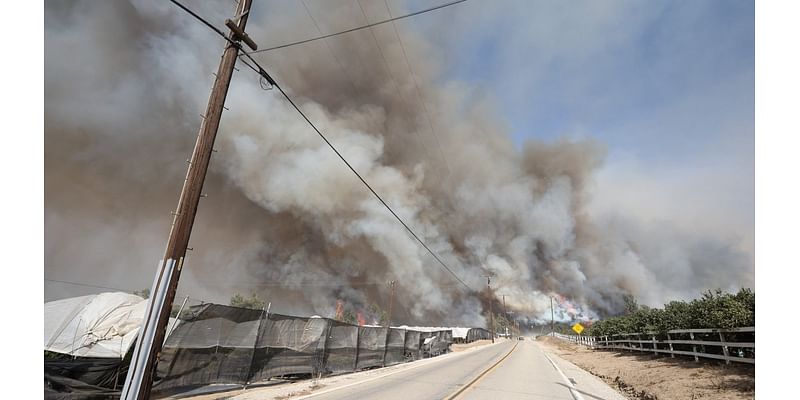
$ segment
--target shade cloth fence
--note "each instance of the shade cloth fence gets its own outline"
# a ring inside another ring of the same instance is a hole
[[[279,376],[306,375],[316,376],[349,372],[401,363],[446,353],[454,338],[451,330],[424,332],[408,329],[373,326],[357,326],[326,318],[293,316],[270,313],[264,311],[212,304],[205,304],[190,308],[180,316],[181,321],[166,340],[157,367],[155,391],[164,391],[211,384],[235,384],[246,385]]]

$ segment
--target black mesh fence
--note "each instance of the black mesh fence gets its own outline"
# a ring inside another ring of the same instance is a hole
[[[446,353],[453,340],[452,331],[446,330],[428,332],[373,326],[356,326],[325,318],[307,318],[267,313],[263,311],[211,304],[192,307],[182,314],[181,320],[166,340],[157,368],[155,392],[164,393],[211,384],[232,384],[243,385],[260,382],[275,377],[324,375],[349,372],[395,364]]]
[[[422,356],[422,332],[417,331],[407,330],[404,342],[404,349],[406,361],[412,361],[420,359]]]
[[[392,365],[401,363],[405,361],[405,339],[408,332],[404,329],[389,329],[384,360],[384,365]]]
[[[472,342],[478,340],[486,340],[491,339],[491,334],[488,330],[481,328],[472,328],[467,331],[466,338],[466,342]]]
[[[387,336],[387,328],[377,327],[358,327],[358,340],[356,370],[359,370],[382,366],[385,347]]]
[[[432,346],[431,351],[431,355],[434,356],[440,355],[446,353],[453,341],[452,332],[451,330],[442,330],[435,332],[435,339]]]
[[[330,373],[336,373],[347,372],[355,370],[357,363],[358,327],[337,321],[327,320],[329,325],[328,336],[325,348],[325,372]]]
[[[432,356],[432,349],[436,338],[435,332],[420,332],[420,358],[426,358]]]
[[[262,322],[256,347],[251,366],[251,373],[248,380],[253,381],[265,380],[273,376],[303,375],[322,373],[324,365],[324,349],[328,326],[327,321],[321,318],[304,318],[275,314],[269,314]]]
[[[157,368],[156,383],[159,390],[167,390],[172,388],[219,383],[245,383],[250,373],[262,312],[258,310],[253,310],[209,304],[195,307],[187,318],[172,331],[164,345]]]

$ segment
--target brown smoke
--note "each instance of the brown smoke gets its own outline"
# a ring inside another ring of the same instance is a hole
[[[478,292],[485,287],[484,268],[492,271],[497,292],[509,295],[509,307],[537,316],[549,306],[548,294],[560,292],[591,312],[603,314],[619,311],[623,294],[646,295],[665,283],[671,253],[685,270],[654,295],[655,302],[696,287],[736,285],[748,276],[749,264],[725,244],[707,243],[664,231],[650,237],[631,221],[597,221],[585,211],[593,172],[603,163],[604,147],[592,141],[527,142],[521,151],[515,147],[504,124],[490,104],[463,83],[442,81],[445,66],[423,39],[400,25],[387,25],[256,56],[353,165],[460,277]],[[147,288],[161,252],[188,158],[223,42],[201,24],[171,5],[132,0],[115,2],[48,2],[45,15],[46,276]],[[332,316],[339,298],[364,311],[370,303],[387,304],[389,280],[397,280],[394,320],[412,323],[484,324],[479,293],[465,290],[414,241],[275,91],[263,91],[250,71],[243,67],[234,76],[209,177],[198,216],[180,292],[224,302],[233,292],[254,293],[272,302],[275,311]],[[300,2],[255,3],[247,31],[262,47],[319,34]],[[323,33],[389,17],[383,2],[363,1],[364,14],[356,1],[306,2]],[[229,2],[191,4],[217,25],[234,10]],[[702,271],[717,260],[735,263],[739,275],[716,275]],[[670,253],[657,243],[668,239]]]

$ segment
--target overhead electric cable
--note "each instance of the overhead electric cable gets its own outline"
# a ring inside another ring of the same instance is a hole
[[[355,169],[318,128],[313,123],[284,90],[281,86],[276,83],[274,85],[281,93],[284,97],[297,111],[324,141],[380,202],[403,226],[431,255],[435,260],[457,280],[468,289],[471,290],[473,289],[468,285],[439,258],[437,254],[428,247],[428,246],[386,202],[359,173]]]
[[[348,71],[333,50],[329,42],[327,41],[323,41],[329,51],[334,59],[341,72],[347,79],[353,91],[353,96],[357,95],[357,90],[353,81],[348,73]],[[322,35],[322,31],[319,26],[317,22],[306,3],[305,0],[300,0],[307,14],[313,23],[318,33]]]
[[[65,284],[93,288],[113,290],[125,292],[133,292],[129,290],[113,287],[104,286],[84,283],[75,282],[59,280],[51,279],[44,278],[44,281],[49,282]]]
[[[348,287],[357,287],[380,286],[386,285],[388,282],[345,282],[341,283],[323,282],[302,282],[298,283],[271,281],[264,281],[260,282],[256,281],[250,282],[226,282],[223,284],[227,287],[248,288],[246,287],[265,288],[274,288],[315,287],[329,287],[333,288]],[[449,284],[439,285],[439,287],[448,287],[459,286],[459,284],[454,282],[455,283]]]
[[[65,284],[84,287],[102,289],[109,290],[113,290],[127,293],[136,294],[137,291],[132,290],[106,286],[84,283],[52,279],[44,278],[44,281],[48,282]],[[195,300],[205,303],[213,303],[202,299],[191,297],[189,298]]]
[[[421,10],[411,13],[361,26],[337,32],[316,37],[275,46],[254,51],[250,54],[255,54],[279,49],[302,44],[326,38],[340,35],[365,29],[375,26],[398,20],[426,13],[468,1],[466,0],[457,0],[437,6]]]
[[[175,0],[170,0],[171,2],[179,7],[200,21],[208,27],[213,30],[221,36],[232,43],[235,43],[226,36],[225,33],[191,10]]]
[[[468,285],[453,271],[441,259],[411,228],[385,201],[347,160],[329,140],[306,115],[284,90],[251,55],[251,53],[244,50],[239,43],[233,41],[223,34],[217,29],[213,30],[219,33],[227,40],[237,46],[242,54],[240,57],[245,56],[252,64],[246,62],[242,62],[247,66],[264,78],[269,84],[278,89],[283,96],[334,152],[380,202],[394,217],[431,255],[437,262],[459,282],[470,291],[475,291]],[[203,18],[192,12],[191,15],[209,25]],[[180,4],[175,0],[169,0],[176,4]],[[181,8],[188,11],[186,7],[181,6]],[[458,2],[467,1],[462,0]]]
[[[409,61],[403,42],[399,34],[394,21],[392,21],[392,26],[396,37],[400,45],[402,52],[402,54],[414,84],[419,102],[422,104],[424,113],[430,130],[446,168],[449,177],[451,175],[451,171],[449,163],[446,158],[436,132],[433,127],[433,125],[427,105],[422,96],[418,81]],[[391,17],[392,13],[387,0],[384,0],[385,7],[390,17]]]
[[[370,27],[369,30],[383,62],[384,68],[389,77],[399,98],[411,108],[413,108],[411,104],[403,93],[390,67],[382,48],[372,27]],[[426,147],[418,129],[414,129],[413,131],[418,145],[424,149],[426,154],[430,157],[430,151],[427,145]],[[356,0],[361,11],[365,23],[369,23],[366,13],[362,5],[360,0]]]

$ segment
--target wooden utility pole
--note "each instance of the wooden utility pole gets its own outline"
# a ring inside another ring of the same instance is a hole
[[[390,299],[387,318],[387,327],[391,327],[393,302],[393,298],[395,289],[395,280],[391,280],[393,281],[390,281]]]
[[[506,299],[507,295],[501,295],[503,300],[503,306],[504,316],[506,323],[506,333],[507,337],[509,333],[508,330],[508,324],[509,316],[507,311],[505,297]]]
[[[160,356],[172,305],[183,265],[205,178],[214,148],[215,138],[218,130],[227,93],[239,50],[238,46],[226,41],[226,46],[219,66],[193,152],[174,216],[164,256],[159,264],[134,352],[121,396],[125,400],[140,400],[149,399],[156,365]],[[240,0],[237,5],[235,21],[225,21],[230,30],[229,38],[237,43],[243,39],[250,47],[256,47],[244,32],[250,10],[252,0]]]
[[[493,315],[493,296],[491,291],[490,280],[490,275],[487,275],[487,287],[489,296],[490,314],[490,329],[492,341],[492,343],[495,343],[495,331]]]

